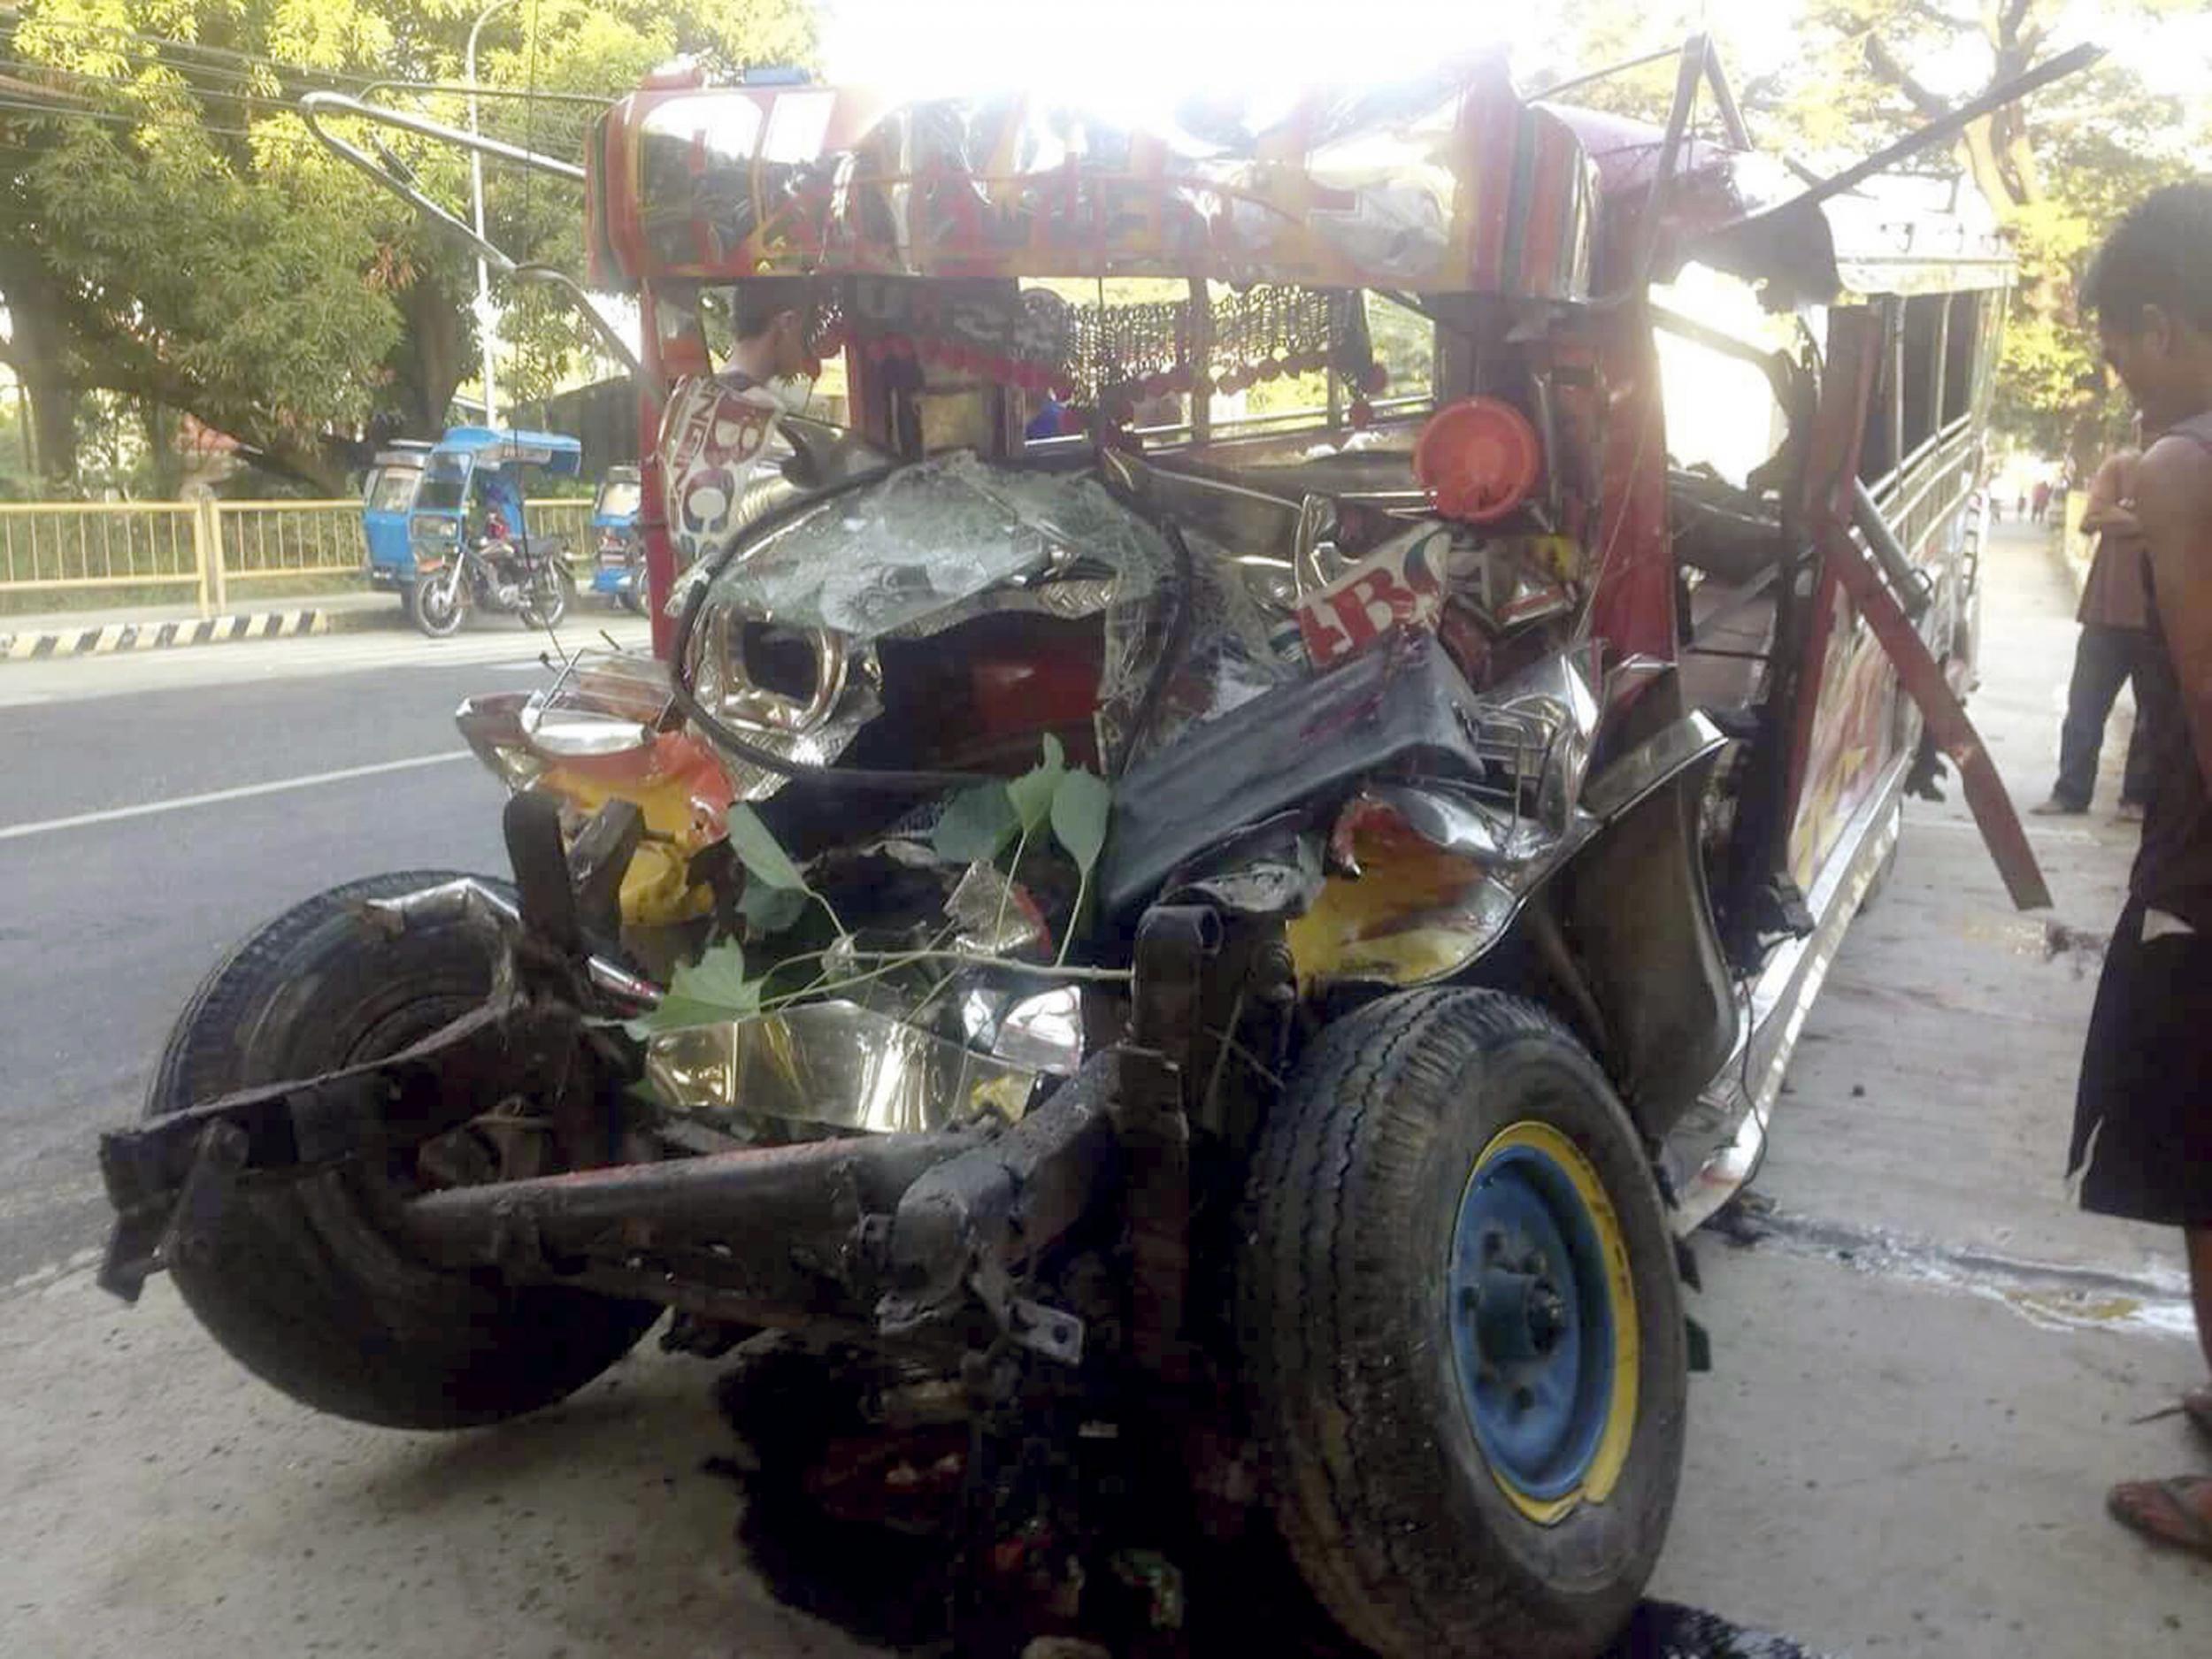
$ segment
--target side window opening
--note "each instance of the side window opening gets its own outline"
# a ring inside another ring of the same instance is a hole
[[[1982,295],[1969,290],[1948,296],[1950,311],[1945,351],[1940,421],[1944,428],[1970,415],[1976,389],[1978,369],[1978,347],[1982,326]]]
[[[1904,457],[1911,457],[1935,436],[1939,423],[1937,415],[1938,379],[1943,354],[1940,349],[1947,295],[1916,296],[1905,302],[1902,327],[1901,399],[1901,447]]]

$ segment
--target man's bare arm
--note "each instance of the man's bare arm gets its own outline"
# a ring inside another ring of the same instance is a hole
[[[2144,457],[2136,472],[2136,512],[2149,551],[2159,624],[2177,680],[2187,725],[2203,777],[2212,782],[2212,449],[2190,438],[2169,436],[2161,440]]]
[[[2140,525],[2128,501],[2132,465],[2117,453],[2107,458],[2095,475],[2088,493],[2079,528],[2085,533],[2112,531],[2125,534],[2139,534]]]

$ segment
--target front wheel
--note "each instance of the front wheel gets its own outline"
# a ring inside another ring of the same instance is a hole
[[[219,1343],[251,1371],[307,1406],[372,1425],[408,1429],[453,1429],[499,1421],[557,1402],[621,1358],[655,1320],[660,1309],[551,1285],[509,1285],[494,1271],[440,1268],[411,1256],[381,1219],[398,1199],[457,1170],[496,1176],[529,1145],[526,1118],[511,1128],[488,1121],[373,1169],[357,1164],[303,1180],[242,1193],[222,1213],[212,1251],[170,1264],[185,1302]],[[462,925],[414,926],[395,938],[373,933],[357,920],[357,906],[455,879],[448,872],[420,872],[361,879],[310,899],[255,933],[208,977],[180,1018],[151,1085],[145,1114],[156,1118],[245,1087],[324,1072],[396,1053],[430,1034],[488,995],[494,972],[491,949]]]
[[[463,570],[457,562],[443,571],[421,577],[407,588],[405,603],[410,618],[422,634],[430,638],[447,638],[457,632],[465,618],[467,607]]]
[[[1264,1128],[1254,1168],[1240,1285],[1241,1339],[1256,1423],[1271,1457],[1277,1517],[1302,1573],[1349,1634],[1381,1655],[1484,1655],[1518,1659],[1587,1659],[1628,1619],[1658,1556],[1678,1486],[1685,1431],[1687,1355],[1673,1250],[1656,1187],[1632,1125],[1588,1053],[1544,1010],[1494,991],[1426,991],[1380,999],[1325,1031]]]

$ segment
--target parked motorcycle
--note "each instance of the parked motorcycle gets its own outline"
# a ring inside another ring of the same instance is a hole
[[[447,637],[458,630],[471,608],[517,612],[534,626],[553,626],[564,616],[575,588],[564,538],[532,534],[523,486],[529,472],[573,477],[580,469],[581,448],[576,438],[549,433],[457,427],[450,430],[421,458],[419,480],[406,503],[404,546],[380,552],[374,511],[370,511],[372,582],[398,588],[410,619],[430,638]],[[480,513],[480,528],[472,528],[470,520]]]
[[[532,541],[526,549],[501,527],[472,540],[464,540],[453,554],[434,557],[417,549],[418,578],[406,595],[408,615],[422,633],[432,638],[449,637],[458,630],[472,608],[518,613],[533,627],[552,627],[563,620],[575,586],[567,566],[565,541],[559,537]]]

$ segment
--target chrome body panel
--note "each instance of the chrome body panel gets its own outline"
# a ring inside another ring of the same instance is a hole
[[[1040,1071],[940,1039],[892,1015],[840,1000],[790,1006],[777,1012],[658,1033],[647,1043],[646,1072],[657,1098],[670,1111],[723,1120],[734,1117],[849,1133],[929,1133],[987,1113],[1010,1122],[1024,1115]]]
[[[1674,1226],[1685,1235],[1701,1225],[1744,1185],[1762,1156],[1774,1104],[1805,1022],[1854,917],[1901,831],[1902,789],[1913,757],[1909,750],[1896,757],[1847,827],[1807,900],[1816,920],[1811,934],[1779,945],[1750,990],[1748,1031],[1687,1116],[1668,1135],[1662,1156],[1677,1194]]]

